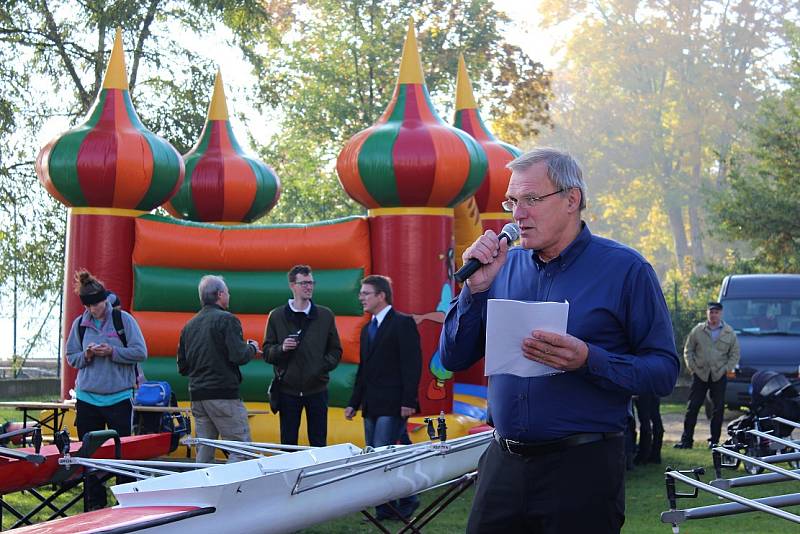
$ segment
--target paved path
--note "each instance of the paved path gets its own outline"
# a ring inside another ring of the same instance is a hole
[[[664,443],[674,443],[680,440],[683,429],[683,425],[684,413],[670,413],[661,415],[665,431],[664,438]],[[694,440],[696,445],[704,443],[710,436],[709,421],[706,417],[703,408],[701,408],[695,428]],[[728,437],[726,430],[728,423],[732,420],[740,416],[741,412],[726,409],[722,427],[722,434],[721,438],[724,442]]]

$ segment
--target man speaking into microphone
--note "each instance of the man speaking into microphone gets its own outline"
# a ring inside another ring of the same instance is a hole
[[[511,532],[544,533],[590,532],[618,533],[624,522],[624,432],[631,395],[649,393],[664,397],[672,391],[679,369],[670,318],[657,277],[650,264],[634,249],[592,234],[580,215],[586,204],[586,187],[578,163],[567,153],[540,147],[507,164],[512,173],[503,208],[511,213],[520,230],[521,246],[509,249],[509,243],[489,230],[462,254],[465,264],[474,257],[482,266],[471,275],[447,315],[440,342],[443,365],[451,371],[464,370],[481,358],[485,348],[487,299],[570,302],[566,335],[534,330],[521,343],[523,357],[564,372],[529,378],[506,374],[492,375],[488,395],[496,428],[495,438],[480,460],[478,482],[467,529],[471,533]]]

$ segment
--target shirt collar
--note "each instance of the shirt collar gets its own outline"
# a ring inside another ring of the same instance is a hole
[[[288,304],[291,310],[295,312],[302,312],[307,314],[308,315],[311,309],[311,302],[309,299],[307,306],[303,309],[299,309],[295,307],[294,302],[295,304],[295,299],[288,299]]]
[[[538,255],[539,250],[531,250],[533,260],[539,270],[543,269],[547,264],[552,263],[559,265],[562,269],[566,269],[585,249],[591,241],[592,235],[586,223],[581,220],[581,229],[579,233],[576,237],[559,255],[548,262],[542,261]]]
[[[388,313],[392,308],[391,304],[386,306],[386,307],[382,309],[379,313],[373,316],[376,320],[378,324],[379,327]]]

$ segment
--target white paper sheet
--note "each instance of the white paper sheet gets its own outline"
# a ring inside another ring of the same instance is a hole
[[[562,334],[566,333],[569,306],[569,302],[528,302],[500,299],[489,299],[487,310],[487,325],[485,359],[485,375],[502,374],[510,374],[523,377],[532,377],[563,372],[543,364],[529,360],[523,356],[521,347],[523,339],[529,336],[534,329]]]

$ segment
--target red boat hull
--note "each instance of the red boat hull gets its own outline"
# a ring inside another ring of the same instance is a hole
[[[49,483],[55,474],[61,467],[58,463],[58,459],[61,455],[55,445],[42,446],[39,454],[46,458],[44,463],[37,465],[23,460],[0,457],[0,495],[40,486]],[[172,433],[160,433],[125,437],[121,438],[121,454],[123,459],[138,460],[149,459],[169,454],[170,450],[172,437]],[[92,458],[107,459],[114,458],[114,440],[108,440],[93,454]],[[73,442],[70,448],[70,452],[73,456],[81,448],[82,442]],[[34,448],[15,449],[22,452],[35,453]],[[80,473],[82,468],[78,467],[71,468],[76,474]]]
[[[42,534],[86,534],[94,532],[106,532],[113,529],[135,527],[139,529],[154,527],[194,516],[214,512],[213,508],[207,509],[189,506],[151,506],[149,507],[108,508],[21,528],[14,529],[15,534],[31,533]]]

